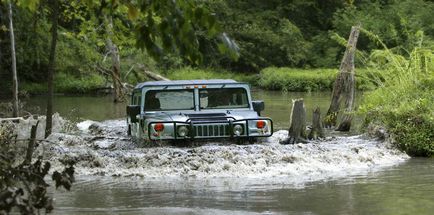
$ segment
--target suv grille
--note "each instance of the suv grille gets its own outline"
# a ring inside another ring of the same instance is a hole
[[[209,137],[229,137],[230,135],[229,130],[229,126],[226,122],[225,124],[215,124],[201,125],[199,124],[193,125],[195,133],[195,137],[201,138],[200,137],[204,138]]]

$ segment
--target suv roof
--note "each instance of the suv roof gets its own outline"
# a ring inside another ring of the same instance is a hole
[[[155,86],[161,86],[188,85],[201,85],[220,84],[226,84],[241,83],[231,79],[211,79],[209,80],[184,80],[164,81],[151,81],[140,83],[136,85],[135,89],[140,89],[144,87]]]

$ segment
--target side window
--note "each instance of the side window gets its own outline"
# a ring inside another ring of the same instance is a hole
[[[131,95],[131,100],[130,104],[133,105],[135,104],[135,94],[133,93],[132,97]]]
[[[136,93],[133,93],[131,104],[134,105],[140,105],[141,99],[141,94],[138,92],[134,92]]]
[[[136,93],[135,96],[135,105],[140,105],[141,99],[141,94],[140,93]]]

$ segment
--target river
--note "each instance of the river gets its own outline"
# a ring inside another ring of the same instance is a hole
[[[262,91],[254,91],[254,98],[264,100],[266,104],[266,110],[263,115],[272,117],[275,123],[276,134],[259,144],[239,145],[211,142],[200,146],[190,147],[162,146],[149,148],[137,147],[125,136],[125,123],[123,119],[125,111],[125,104],[111,104],[111,97],[81,97],[58,96],[55,100],[55,110],[78,126],[78,130],[65,134],[58,133],[51,136],[50,142],[43,143],[44,151],[55,169],[60,167],[60,160],[71,159],[77,160],[76,169],[77,181],[69,192],[62,190],[51,190],[55,198],[55,214],[431,214],[434,209],[434,160],[410,158],[387,144],[369,139],[362,135],[356,136],[335,135],[325,141],[306,144],[282,145],[277,142],[285,137],[289,116],[291,99],[304,97],[309,119],[312,108],[319,106],[325,113],[331,93],[286,93]],[[26,101],[26,108],[31,111],[43,113],[44,99],[39,96]],[[89,129],[90,124],[97,125],[97,131]]]
[[[258,100],[263,100],[265,103],[265,110],[261,115],[273,118],[275,129],[288,129],[292,99],[304,98],[307,114],[307,119],[311,119],[313,108],[320,107],[323,114],[326,112],[330,101],[331,93],[329,92],[313,92],[309,93],[299,92],[290,92],[286,93],[278,91],[266,91],[254,89],[252,93],[253,99]],[[113,104],[111,96],[56,96],[54,102],[54,110],[67,119],[77,122],[85,120],[94,120],[99,121],[111,119],[125,118],[125,103]],[[45,114],[45,110],[46,102],[44,97],[32,97],[24,101],[25,105],[25,109],[32,113]],[[361,101],[358,98],[356,102]],[[357,128],[360,124],[356,124]]]

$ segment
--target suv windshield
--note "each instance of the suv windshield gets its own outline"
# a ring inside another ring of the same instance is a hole
[[[200,109],[216,109],[237,108],[248,108],[249,106],[248,102],[247,93],[244,88],[222,88],[224,89],[219,88],[219,89],[199,89],[200,105]]]
[[[145,99],[145,105],[144,107],[145,111],[160,110],[194,110],[194,90],[151,90],[146,92]]]

